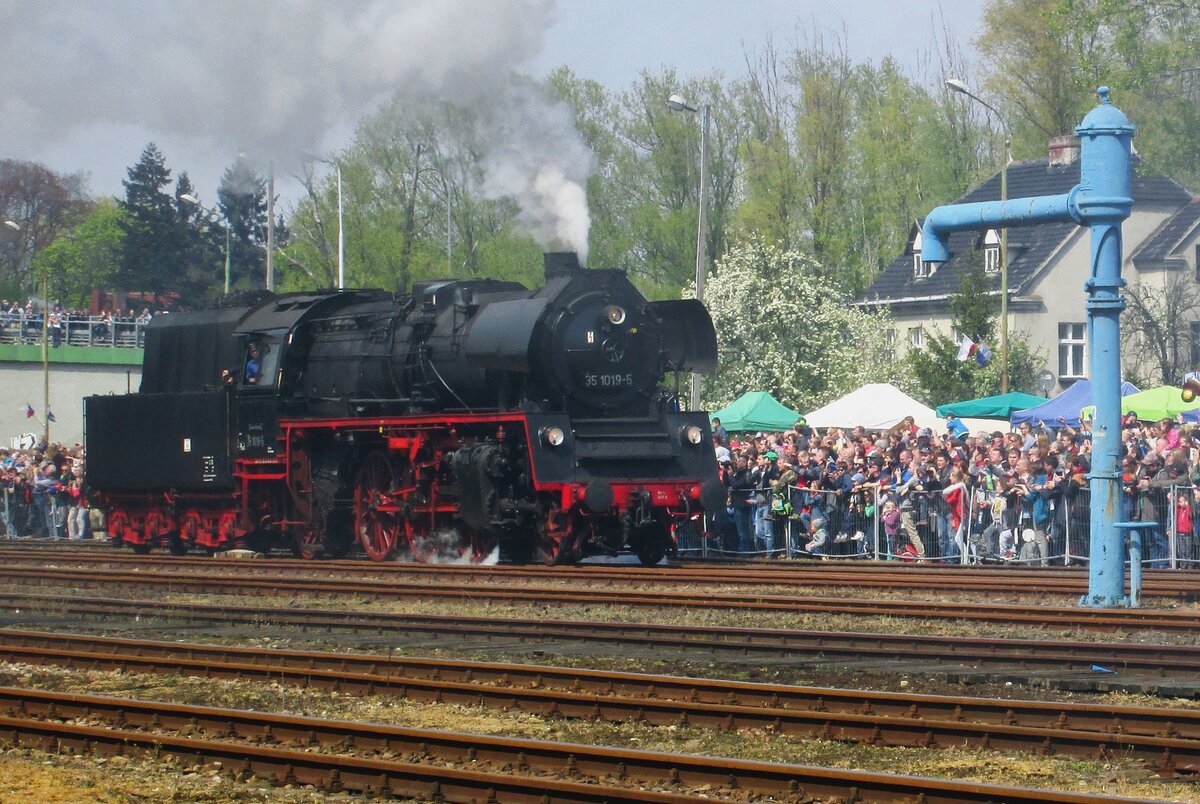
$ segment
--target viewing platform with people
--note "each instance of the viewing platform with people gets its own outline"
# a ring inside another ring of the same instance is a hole
[[[48,320],[42,317],[46,314],[45,305],[32,300],[24,304],[2,300],[0,304],[0,344],[23,345],[41,345],[44,331],[53,349],[65,346],[141,349],[144,345],[144,330],[155,314],[148,308],[142,308],[140,312],[130,309],[120,312],[102,311],[94,313],[85,310],[65,309],[60,304],[50,304]]]

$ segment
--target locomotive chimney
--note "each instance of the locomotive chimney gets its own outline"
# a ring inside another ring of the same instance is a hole
[[[571,274],[582,270],[577,252],[546,252],[543,256],[546,281],[558,276]]]

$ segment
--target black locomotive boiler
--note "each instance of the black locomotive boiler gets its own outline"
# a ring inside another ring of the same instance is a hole
[[[582,270],[573,253],[546,254],[546,283],[538,290],[497,280],[454,280],[417,284],[410,295],[367,290],[285,294],[255,305],[159,316],[147,328],[143,373],[139,393],[85,399],[86,481],[88,492],[106,512],[109,535],[137,551],[291,547],[299,556],[344,556],[357,546],[375,561],[402,554],[424,561],[446,553],[479,561],[497,550],[507,560],[563,563],[629,548],[648,564],[674,549],[675,527],[724,502],[704,412],[681,412],[664,380],[673,372],[712,371],[716,361],[716,338],[709,314],[697,300],[648,302],[619,270]]]

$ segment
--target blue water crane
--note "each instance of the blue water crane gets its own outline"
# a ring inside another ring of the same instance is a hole
[[[1119,316],[1125,305],[1121,297],[1122,221],[1129,216],[1133,205],[1131,143],[1135,129],[1124,113],[1110,103],[1108,87],[1098,88],[1099,105],[1090,111],[1075,131],[1081,141],[1080,182],[1066,194],[944,206],[932,210],[922,226],[922,258],[929,262],[941,263],[949,260],[948,239],[951,232],[1072,221],[1091,229],[1091,271],[1085,286],[1091,375],[1096,411],[1093,426],[1093,457],[1089,481],[1091,494],[1089,587],[1080,604],[1095,607],[1136,605],[1136,596],[1124,596],[1124,534],[1119,522],[1120,502],[1121,434]]]

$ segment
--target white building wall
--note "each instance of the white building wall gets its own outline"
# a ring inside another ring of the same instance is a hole
[[[1087,323],[1085,284],[1091,272],[1091,235],[1088,229],[1080,227],[1067,244],[1041,274],[1036,284],[1028,287],[1023,295],[1040,299],[1041,311],[1020,313],[1012,318],[1013,331],[1023,335],[1033,348],[1041,351],[1044,357],[1044,367],[1054,373],[1058,381],[1057,391],[1070,384],[1070,379],[1059,377],[1059,323]],[[1122,275],[1128,282],[1137,279],[1139,275],[1129,257],[1175,210],[1136,209],[1123,226],[1123,256]],[[1083,376],[1090,376],[1090,354],[1085,347]]]
[[[1064,383],[1059,376],[1059,323],[1087,323],[1085,282],[1090,275],[1091,247],[1089,230],[1081,226],[1053,259],[1033,285],[1027,285],[1020,297],[1038,303],[1034,310],[1018,311],[1009,305],[1009,337],[1025,339],[1035,354],[1042,355],[1038,367],[1050,370],[1060,380],[1051,395],[1064,389],[1071,381]],[[1140,276],[1129,259],[1130,253],[1176,210],[1136,209],[1123,226],[1124,262],[1121,274],[1130,282]],[[952,318],[948,312],[905,317],[893,309],[892,314],[897,335],[897,356],[902,356],[909,348],[908,332],[911,327],[923,326],[928,334],[938,331],[947,336],[951,334]],[[1088,376],[1090,356],[1085,347],[1083,376]],[[998,326],[996,344],[988,344],[999,360]],[[1194,260],[1193,249],[1188,249],[1188,260]]]
[[[128,388],[136,391],[140,385],[141,367],[105,365],[62,365],[50,364],[50,405],[57,421],[50,425],[50,441],[71,445],[82,441],[83,428],[82,401],[85,396],[104,394],[124,394]],[[7,362],[0,364],[0,446],[7,447],[11,438],[26,433],[42,434],[42,427],[33,418],[27,418],[24,411],[27,403],[34,407],[39,418],[43,416],[44,377],[42,365],[35,363]]]

